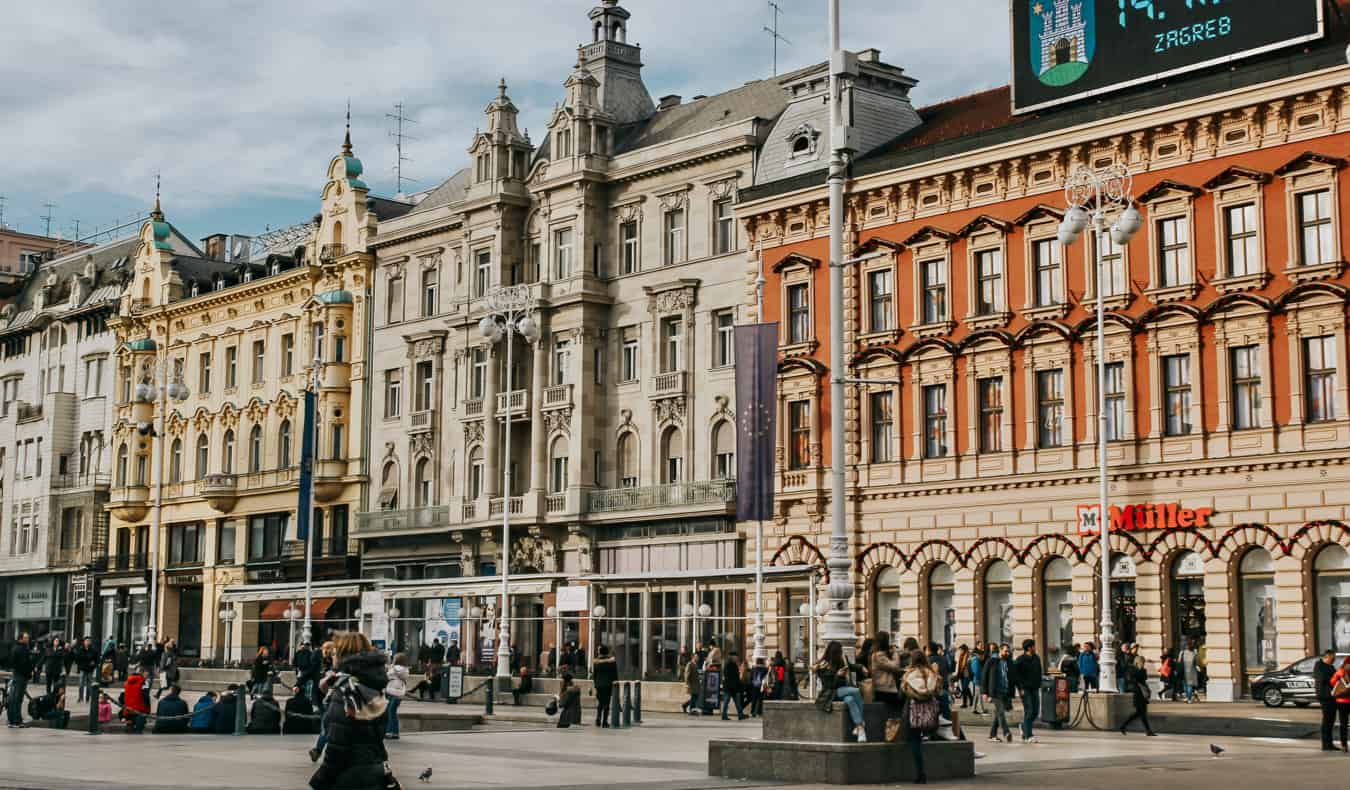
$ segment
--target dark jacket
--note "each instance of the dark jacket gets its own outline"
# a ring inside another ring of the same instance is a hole
[[[322,673],[322,662],[320,653],[312,648],[301,648],[295,653],[294,664],[297,674],[297,678],[301,683],[313,680],[317,681]]]
[[[289,698],[285,705],[285,715],[282,727],[282,735],[299,734],[317,734],[319,730],[318,721],[314,714],[314,707],[306,695],[302,694]]]
[[[81,672],[92,672],[97,668],[99,657],[97,650],[94,646],[85,647],[82,643],[73,650],[74,663],[75,667]]]
[[[1024,654],[1014,659],[1011,673],[1013,685],[1018,691],[1027,692],[1038,690],[1042,686],[1044,669],[1039,657],[1035,655]]]
[[[49,648],[44,658],[44,670],[48,676],[53,677],[60,676],[63,672],[65,661],[65,650],[62,648]]]
[[[1133,695],[1135,706],[1146,705],[1150,694],[1148,688],[1147,671],[1143,668],[1131,664],[1124,669],[1125,689]]]
[[[281,733],[281,710],[276,700],[271,695],[264,695],[255,699],[252,706],[250,720],[246,727],[246,732],[251,735],[277,735]]]
[[[612,656],[604,656],[595,658],[592,668],[592,679],[596,687],[610,687],[618,680],[617,660]]]
[[[570,686],[559,695],[558,710],[559,708],[557,728],[566,728],[572,725],[581,723],[581,697],[580,690],[574,686]]]
[[[1314,678],[1316,699],[1320,702],[1328,702],[1333,700],[1331,680],[1336,670],[1334,666],[1327,665],[1320,657],[1314,667]]]
[[[740,669],[736,662],[732,658],[727,658],[722,667],[721,678],[722,689],[730,694],[739,694],[742,689],[742,685]]]
[[[322,762],[310,781],[310,786],[316,790],[327,788],[384,788],[384,766],[388,758],[384,743],[387,720],[387,701],[384,691],[387,681],[386,657],[380,652],[369,652],[345,657],[338,667],[339,677],[334,683],[323,715],[329,738]]]
[[[186,718],[166,718],[184,716],[190,712],[186,703],[179,695],[170,695],[162,698],[157,705],[155,714],[156,718],[152,728],[152,733],[163,734],[182,734],[187,733],[190,721]]]
[[[37,665],[37,660],[29,647],[15,642],[9,658],[10,668],[14,676],[22,678],[26,680],[31,678]]]
[[[255,659],[252,666],[251,675],[252,680],[255,684],[266,682],[272,673],[272,663],[269,658],[260,656]]]
[[[210,733],[212,729],[213,718],[215,712],[213,708],[216,700],[211,697],[203,695],[195,704],[193,710],[193,715],[189,722],[190,730],[197,733]]]
[[[444,662],[446,653],[445,646],[440,644],[437,640],[428,650],[428,660],[432,663],[439,664]]]
[[[212,733],[220,735],[232,735],[234,731],[238,705],[238,692],[221,694],[219,705],[214,709],[211,720]]]
[[[981,688],[983,693],[994,699],[1010,700],[1013,694],[1012,676],[1010,661],[999,657],[994,657],[984,662],[981,681]]]

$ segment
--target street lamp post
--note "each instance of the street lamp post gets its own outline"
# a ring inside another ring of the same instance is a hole
[[[238,614],[233,608],[226,608],[219,611],[219,618],[222,622],[225,628],[223,665],[228,663],[230,654],[232,637],[232,625]]]
[[[314,531],[317,525],[314,521],[315,499],[313,475],[315,469],[319,443],[318,425],[319,421],[319,399],[321,391],[323,364],[322,359],[316,354],[308,376],[308,385],[314,394],[315,403],[312,424],[303,427],[311,432],[310,439],[311,456],[307,459],[302,459],[302,463],[310,463],[310,483],[307,500],[304,504],[310,522],[310,534],[305,536],[305,576],[303,622],[301,633],[301,642],[307,644],[312,644],[312,592]]]
[[[153,412],[152,421],[138,422],[136,428],[141,435],[159,441],[154,446],[151,463],[154,487],[150,544],[150,584],[145,644],[154,645],[157,638],[157,609],[159,558],[159,538],[162,516],[162,496],[164,469],[163,444],[165,422],[170,400],[181,402],[187,399],[189,390],[182,380],[182,372],[167,355],[159,355],[143,363],[140,382],[134,390],[135,402],[151,405]]]
[[[1114,165],[1101,171],[1079,166],[1070,176],[1065,186],[1065,196],[1069,207],[1059,227],[1058,240],[1067,247],[1091,224],[1095,237],[1093,255],[1095,268],[1097,393],[1098,426],[1097,439],[1099,482],[1097,521],[1101,559],[1101,581],[1100,689],[1107,690],[1116,688],[1115,636],[1111,613],[1109,536],[1110,532],[1107,443],[1109,431],[1106,397],[1105,316],[1105,291],[1103,265],[1103,250],[1108,227],[1112,241],[1117,245],[1126,245],[1143,222],[1131,199],[1132,175],[1125,165]]]
[[[479,325],[480,333],[492,343],[503,341],[506,346],[506,398],[504,442],[501,561],[500,568],[502,583],[499,619],[496,678],[510,680],[509,604],[510,503],[513,479],[511,457],[512,417],[512,359],[514,343],[513,335],[518,334],[531,346],[539,339],[539,329],[532,315],[534,311],[534,298],[528,285],[501,286],[485,295],[483,301],[488,314],[481,319]]]

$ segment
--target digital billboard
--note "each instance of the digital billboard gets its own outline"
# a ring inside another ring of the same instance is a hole
[[[1324,28],[1323,0],[1011,0],[1013,112],[1025,112],[1116,90],[1322,37]]]

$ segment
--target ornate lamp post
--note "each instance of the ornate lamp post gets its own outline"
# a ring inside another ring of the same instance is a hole
[[[165,354],[144,361],[141,371],[141,381],[135,388],[133,396],[137,403],[150,404],[153,411],[152,421],[137,422],[137,430],[143,436],[161,441],[154,447],[151,466],[154,485],[150,547],[150,585],[147,622],[145,634],[146,644],[154,645],[157,637],[157,619],[159,552],[159,542],[162,514],[162,494],[164,471],[163,445],[164,426],[170,400],[181,402],[187,399],[189,390],[182,380],[182,370]]]
[[[1104,338],[1105,296],[1103,253],[1106,233],[1118,247],[1127,244],[1143,223],[1131,200],[1132,175],[1126,166],[1115,165],[1102,171],[1079,166],[1070,176],[1064,190],[1068,209],[1059,227],[1058,240],[1065,246],[1071,245],[1090,224],[1095,235],[1093,253],[1095,269],[1096,313],[1097,399],[1098,421],[1097,441],[1099,476],[1097,519],[1101,557],[1101,606],[1100,689],[1116,689],[1115,636],[1111,613],[1109,536],[1110,532],[1107,445],[1109,423],[1106,405],[1106,363]]]
[[[503,475],[502,532],[500,572],[502,581],[496,671],[496,678],[510,680],[509,597],[510,503],[512,493],[511,448],[512,426],[512,352],[514,345],[513,335],[520,335],[530,346],[539,339],[539,329],[532,315],[534,311],[534,299],[528,285],[501,286],[485,296],[483,302],[488,314],[482,318],[479,324],[480,333],[492,343],[504,341],[506,348],[506,402]]]
[[[230,655],[232,638],[232,623],[237,619],[238,613],[233,607],[220,610],[219,617],[225,629],[224,640],[224,652],[223,663],[228,663]]]

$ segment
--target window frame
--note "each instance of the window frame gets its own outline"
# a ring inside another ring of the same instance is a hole
[[[869,392],[867,401],[869,430],[868,434],[869,442],[868,454],[869,462],[875,464],[892,463],[898,460],[894,409],[896,401],[896,394],[893,390],[888,389]]]
[[[1056,449],[1066,446],[1065,436],[1067,399],[1064,368],[1056,367],[1035,370],[1036,424],[1036,449]]]
[[[712,312],[713,349],[713,368],[726,368],[733,367],[735,363],[735,325],[736,313],[735,308],[721,309]]]
[[[671,266],[683,263],[689,259],[688,250],[688,229],[689,213],[686,205],[682,204],[665,209],[662,213],[663,265]],[[678,223],[674,222],[678,218]]]
[[[949,457],[951,450],[948,435],[950,414],[947,382],[922,384],[920,391],[923,433],[922,442],[922,459],[940,459]]]
[[[1006,400],[1004,396],[1005,375],[980,376],[976,381],[978,428],[978,452],[991,454],[1004,452],[1003,439],[1003,426]],[[997,397],[992,399],[987,396],[992,392]]]
[[[1162,386],[1162,432],[1165,437],[1181,437],[1193,435],[1195,429],[1191,412],[1194,402],[1193,384],[1194,380],[1191,365],[1192,354],[1184,351],[1180,353],[1161,355],[1159,359],[1160,379]],[[1182,422],[1173,424],[1173,411],[1180,413]],[[1173,409],[1173,398],[1179,399],[1179,409]],[[1173,374],[1174,370],[1181,374],[1174,379]]]

